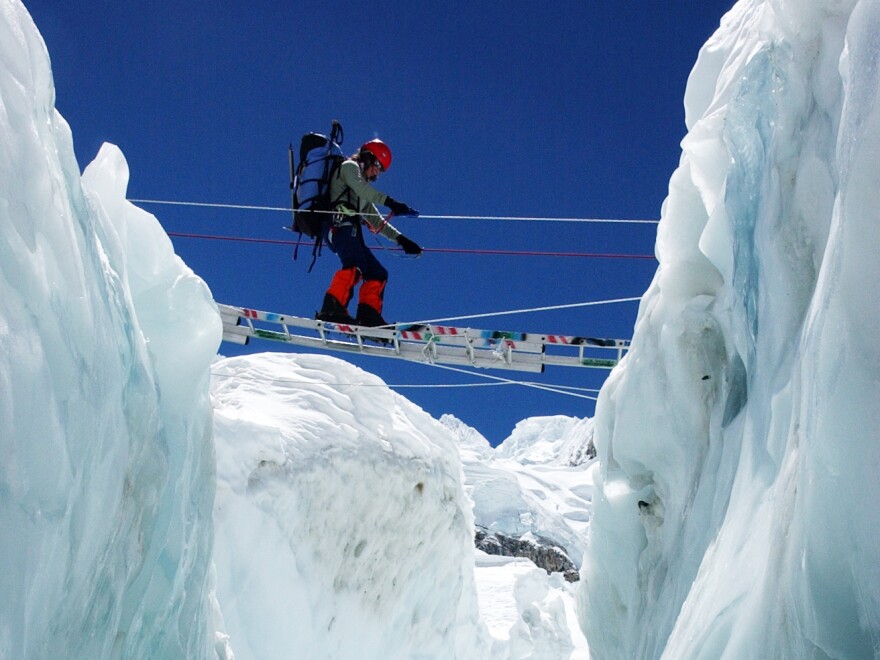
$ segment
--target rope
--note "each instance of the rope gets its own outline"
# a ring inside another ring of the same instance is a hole
[[[621,224],[658,224],[660,220],[638,219],[593,218],[555,217],[523,216],[485,216],[463,215],[434,215],[420,214],[419,218],[447,220],[479,220],[502,221],[521,221],[544,222],[579,223],[598,223]]]
[[[555,386],[549,386],[527,381],[517,381],[487,374],[480,373],[454,367],[433,363],[428,363],[433,367],[450,371],[477,376],[504,384],[514,384],[555,393],[595,401],[599,400],[597,397],[581,394],[571,391],[566,391],[571,388],[562,389]]]
[[[631,254],[621,253],[594,253],[572,252],[531,251],[513,250],[485,249],[443,248],[423,248],[423,251],[443,253],[466,254],[478,254],[500,256],[535,256],[558,257],[603,258],[628,259],[644,259],[651,260],[656,259],[654,255]]]
[[[581,218],[567,217],[511,216],[446,215],[438,215],[420,214],[419,217],[425,219],[450,220],[512,221],[579,223],[641,224],[658,224],[660,220],[644,219]],[[281,212],[289,213],[293,210],[288,207],[280,207],[245,205],[162,200],[130,199],[131,203],[168,205],[245,210]],[[319,213],[333,213],[333,211],[315,211]]]
[[[449,253],[456,254],[478,254],[494,256],[525,256],[548,257],[592,258],[633,259],[656,259],[653,255],[613,253],[559,252],[486,249],[444,248],[423,248],[423,252]],[[175,237],[208,240],[218,240],[295,246],[312,244],[311,241],[254,238],[178,232],[168,232],[168,236]],[[377,242],[375,249],[390,251],[400,251],[400,248],[383,246]]]
[[[425,325],[465,320],[491,317],[526,313],[548,311],[611,304],[640,301],[641,297],[624,298],[558,305],[504,311],[460,316],[410,322],[406,323],[410,325]],[[393,325],[383,327],[394,327]]]
[[[235,209],[242,210],[275,211],[292,212],[291,208],[263,206],[240,205],[228,204],[176,201],[136,199],[127,200],[132,203],[140,203],[164,205],[187,206],[213,208]]]
[[[319,384],[344,387],[386,387],[392,389],[438,389],[505,386],[514,385],[549,387],[560,390],[591,392],[599,393],[598,389],[561,385],[543,385],[529,381],[519,381],[504,379],[500,379],[501,382],[458,383],[410,384],[358,383],[318,383],[314,381],[248,376],[249,380],[297,385]],[[234,374],[225,374],[211,371],[211,376],[219,378],[233,378],[238,376]],[[473,373],[465,370],[460,370],[464,373],[469,374]],[[473,375],[484,376],[484,374],[477,373]]]

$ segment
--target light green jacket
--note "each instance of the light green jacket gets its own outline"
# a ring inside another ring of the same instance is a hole
[[[401,233],[385,220],[383,216],[375,206],[384,204],[388,197],[385,193],[378,191],[364,178],[363,173],[357,161],[348,159],[341,163],[331,181],[330,188],[330,199],[335,202],[335,209],[343,215],[359,215],[369,227],[373,233],[378,233],[395,242]]]

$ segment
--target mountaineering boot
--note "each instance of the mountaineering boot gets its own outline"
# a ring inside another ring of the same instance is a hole
[[[359,302],[357,310],[357,324],[362,326],[371,327],[384,326],[389,325],[375,308],[368,304]],[[372,337],[364,334],[364,338],[377,344],[382,345],[387,345],[391,343],[390,339],[382,337]]]
[[[314,317],[318,320],[340,324],[356,325],[357,321],[350,316],[346,308],[332,295],[328,293],[325,295],[321,311]]]
[[[365,303],[359,303],[357,309],[357,316],[356,323],[359,325],[370,327],[384,326],[389,325],[375,308]]]

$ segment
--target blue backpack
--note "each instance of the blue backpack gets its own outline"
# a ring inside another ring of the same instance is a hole
[[[323,225],[330,222],[333,202],[330,198],[330,183],[340,163],[345,160],[341,147],[343,140],[343,130],[340,123],[334,119],[329,137],[316,133],[309,133],[303,136],[300,143],[298,166],[294,167],[294,152],[292,144],[289,149],[293,218],[291,230],[315,239],[311,269],[318,254],[323,240]],[[293,257],[297,257],[298,245]]]

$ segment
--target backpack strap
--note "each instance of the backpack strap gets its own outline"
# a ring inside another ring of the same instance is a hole
[[[318,235],[315,239],[312,252],[312,259],[308,269],[307,273],[311,272],[316,262],[317,257],[321,254],[323,243],[323,231],[318,234]]]

